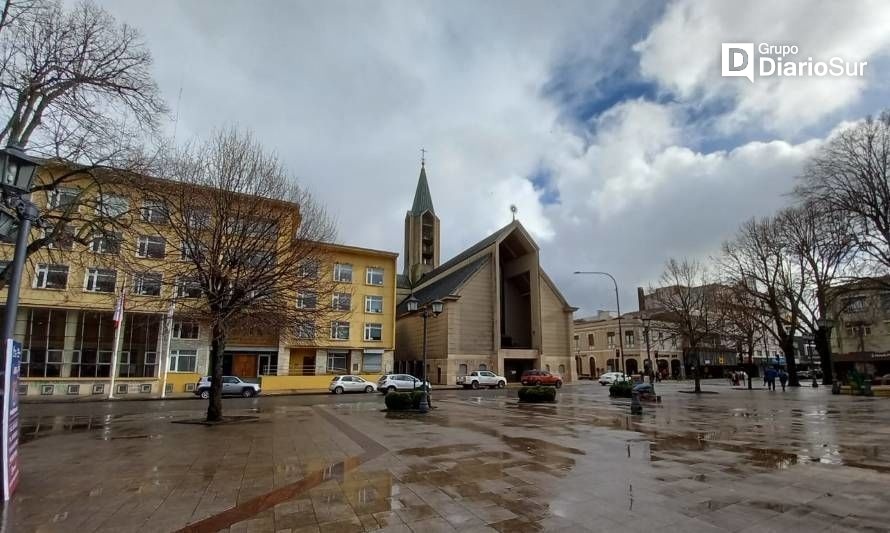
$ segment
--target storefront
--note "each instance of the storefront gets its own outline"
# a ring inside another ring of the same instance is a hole
[[[883,376],[890,373],[890,352],[852,352],[854,353],[833,354],[832,358],[835,372],[839,379],[845,379],[847,374],[853,370],[871,378]]]

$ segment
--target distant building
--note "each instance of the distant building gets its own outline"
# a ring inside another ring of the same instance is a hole
[[[866,279],[847,284],[837,288],[836,296],[832,298],[833,304],[831,315],[835,317],[831,340],[835,370],[842,376],[853,369],[861,373],[872,376],[880,376],[890,373],[890,277],[882,279]]]
[[[396,371],[422,376],[424,371],[433,384],[454,384],[457,377],[478,369],[486,369],[501,373],[510,381],[518,381],[523,371],[534,368],[545,369],[561,374],[566,382],[574,380],[576,376],[571,349],[573,309],[540,266],[538,246],[519,221],[512,222],[440,265],[439,260],[439,221],[435,214],[424,165],[422,165],[413,204],[405,219],[405,274],[399,277],[396,346]],[[423,320],[420,313],[408,313],[404,300],[413,293],[423,307],[435,300],[443,300],[446,309],[439,317],[428,319],[427,368],[422,367]]]

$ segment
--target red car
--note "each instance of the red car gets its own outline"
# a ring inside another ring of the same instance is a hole
[[[560,376],[545,370],[526,370],[521,377],[521,383],[524,385],[552,385],[559,389],[562,385],[562,380]]]

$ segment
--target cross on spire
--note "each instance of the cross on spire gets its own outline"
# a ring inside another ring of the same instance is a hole
[[[426,148],[422,148],[420,149],[422,156],[421,162],[422,166],[425,166],[425,153],[428,151],[424,149]]]

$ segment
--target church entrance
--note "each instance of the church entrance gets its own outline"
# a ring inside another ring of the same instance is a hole
[[[534,369],[535,359],[504,359],[504,374],[508,382],[519,382],[524,371]]]

